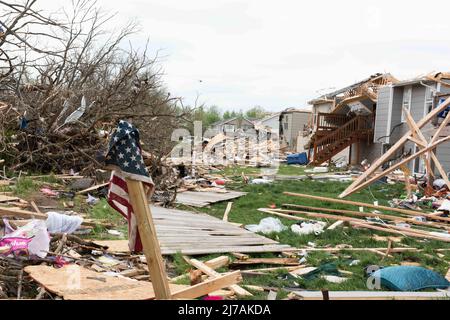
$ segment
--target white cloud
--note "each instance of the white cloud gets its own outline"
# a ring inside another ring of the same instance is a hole
[[[142,33],[133,39],[134,46],[143,45],[148,37],[153,51],[161,49],[161,63],[165,73],[164,79],[172,94],[185,97],[186,103],[193,103],[198,93],[201,101],[217,105],[224,109],[245,109],[257,105],[273,110],[289,107],[303,107],[309,99],[314,98],[320,89],[345,86],[377,72],[390,72],[398,78],[405,78],[435,70],[448,70],[448,59],[450,51],[450,26],[440,14],[450,11],[449,1],[430,0],[426,2],[381,0],[373,1],[324,1],[216,0],[212,1],[204,0],[177,1],[172,0],[99,0],[98,4],[106,9],[118,12],[116,26],[131,18],[138,18],[142,27]],[[46,7],[56,6],[53,1],[47,0],[40,4]]]

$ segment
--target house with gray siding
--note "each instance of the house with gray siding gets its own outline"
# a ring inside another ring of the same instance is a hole
[[[377,108],[378,90],[388,84],[396,83],[398,80],[388,73],[378,73],[353,84],[323,95],[309,102],[312,106],[313,116],[313,133],[308,144],[309,150],[309,158],[312,164],[319,165],[327,161],[343,161],[353,164],[360,164],[362,160],[372,156],[372,153],[378,154],[373,145],[374,121]]]
[[[250,120],[244,117],[236,117],[229,119],[215,123],[212,125],[212,129],[218,132],[225,133],[233,133],[239,130],[247,131],[255,128],[254,123]]]
[[[450,95],[450,79],[441,78],[436,80],[429,76],[425,76],[384,86],[378,90],[378,99],[375,121],[373,144],[367,155],[369,161],[373,161],[378,158],[397,141],[409,131],[403,111],[403,107],[410,111],[412,118],[417,122],[423,118],[443,100]],[[450,173],[450,141],[438,146],[435,152],[437,157],[443,166],[446,172]],[[438,126],[442,121],[442,117],[438,117],[422,128],[425,138],[430,139]],[[425,174],[425,166],[423,158],[417,158],[409,164],[411,171],[418,174]],[[416,145],[409,140],[398,153],[397,157],[418,151]],[[444,130],[444,134],[448,134],[448,130]]]
[[[302,109],[297,109],[292,108],[284,110],[280,115],[279,120],[279,133],[280,143],[281,147],[289,151],[296,152],[297,150],[297,142],[299,134],[307,130],[311,123],[312,119],[312,114],[310,110]]]

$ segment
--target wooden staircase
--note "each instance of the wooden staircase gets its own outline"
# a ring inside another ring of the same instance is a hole
[[[318,126],[318,129],[314,143],[314,150],[312,164],[317,166],[329,160],[344,149],[357,142],[370,139],[373,135],[373,116],[363,116],[359,115],[349,119],[347,122],[339,126],[329,126],[323,130]],[[342,123],[342,118],[338,120]]]

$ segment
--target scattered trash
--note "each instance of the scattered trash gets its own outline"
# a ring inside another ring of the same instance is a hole
[[[252,179],[251,182],[251,184],[269,184],[273,182],[273,180],[263,179]]]
[[[304,152],[302,153],[288,155],[286,158],[287,160],[287,164],[290,165],[294,164],[305,165],[308,163],[308,158],[306,153]]]
[[[437,210],[440,211],[450,211],[450,200],[444,200],[443,202]]]
[[[245,228],[246,229],[252,232],[260,232],[266,234],[282,232],[288,228],[282,224],[280,220],[276,218],[269,217],[267,218],[262,219],[258,225],[246,225]]]
[[[119,231],[115,230],[107,230],[107,232],[108,234],[116,236],[121,236],[119,237],[123,236],[123,233]]]
[[[4,236],[0,241],[0,248],[4,255],[14,254],[15,255],[35,255],[42,258],[46,257],[49,250],[50,239],[45,222],[41,220],[32,220],[32,221],[12,232]]]
[[[70,234],[77,230],[80,226],[83,221],[83,218],[76,216],[71,216],[63,214],[56,212],[47,212],[48,217],[46,221],[48,232],[53,233],[66,233]]]
[[[444,179],[435,179],[433,182],[433,187],[436,189],[441,189],[446,186],[446,183]]]
[[[99,199],[94,197],[89,194],[87,196],[86,203],[88,203],[90,205],[94,205],[99,202]]]
[[[122,262],[108,255],[103,255],[98,258],[97,257],[97,261],[108,267],[114,266],[119,264]]]
[[[314,223],[303,222],[299,224],[295,224],[291,225],[291,231],[299,235],[304,235],[313,234],[318,235],[324,231],[325,230],[323,230],[327,223],[319,221]]]
[[[321,278],[322,278],[329,282],[334,283],[338,283],[336,284],[342,283],[348,280],[348,278],[341,277],[330,275],[322,275]]]
[[[360,262],[360,260],[352,260],[349,265],[350,266],[355,266],[359,264]]]
[[[45,195],[51,197],[56,197],[60,194],[59,193],[50,189],[51,188],[43,187],[45,188],[41,188],[40,191]]]

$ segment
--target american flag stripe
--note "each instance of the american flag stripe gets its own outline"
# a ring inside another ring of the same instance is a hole
[[[109,145],[109,150],[105,161],[108,168],[112,169],[108,193],[108,202],[110,206],[119,212],[128,222],[128,229],[129,245],[130,251],[135,252],[142,251],[142,245],[138,230],[137,223],[129,197],[126,178],[142,181],[145,185],[149,187],[149,193],[153,192],[154,184],[146,168],[143,160],[139,143],[139,132],[134,126],[124,121],[120,121],[116,130],[112,136]]]

